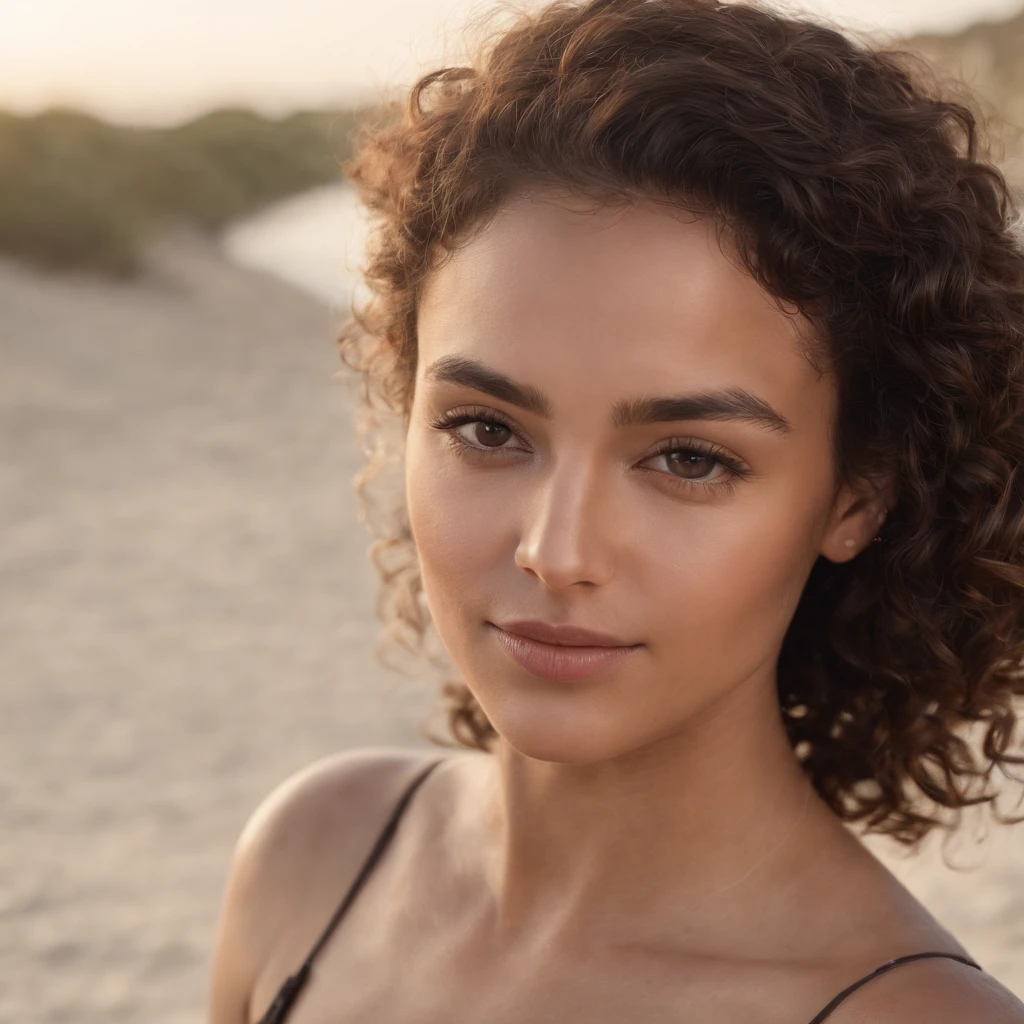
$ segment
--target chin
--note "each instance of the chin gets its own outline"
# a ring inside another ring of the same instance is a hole
[[[570,765],[588,765],[603,762],[630,752],[645,744],[647,739],[633,735],[621,710],[599,704],[595,699],[582,695],[556,694],[519,694],[488,700],[486,696],[477,695],[477,699],[502,741],[524,756],[541,761]]]

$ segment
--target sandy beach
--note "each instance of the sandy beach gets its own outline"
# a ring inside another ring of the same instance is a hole
[[[359,521],[350,477],[362,464],[352,428],[352,398],[340,381],[332,334],[339,315],[281,281],[227,262],[213,243],[182,234],[154,247],[152,275],[124,285],[82,276],[51,276],[0,260],[0,532],[0,1021],[48,1024],[182,1024],[203,1021],[215,919],[231,848],[246,818],[271,787],[305,764],[336,749],[379,744],[426,747],[419,730],[437,704],[429,671],[419,681],[388,672],[374,660],[376,578],[364,552],[371,538]],[[1024,825],[995,830],[984,850],[961,841],[956,856],[977,867],[965,874],[943,868],[936,841],[910,862],[882,841],[870,844],[995,977],[1024,998]]]

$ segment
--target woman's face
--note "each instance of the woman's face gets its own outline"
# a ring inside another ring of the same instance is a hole
[[[490,225],[431,274],[418,316],[418,368],[405,453],[408,508],[429,607],[441,640],[498,733],[518,751],[543,760],[580,764],[613,757],[695,727],[733,702],[774,693],[778,650],[816,556],[842,560],[857,552],[877,524],[835,514],[829,434],[836,391],[800,354],[800,321],[783,314],[743,270],[719,250],[712,221],[671,212],[652,203],[587,211],[521,195],[509,201]],[[552,679],[527,669],[511,655],[496,625],[527,619],[602,631],[636,647],[584,679]],[[703,410],[693,398],[717,395]],[[843,538],[860,537],[851,553]]]

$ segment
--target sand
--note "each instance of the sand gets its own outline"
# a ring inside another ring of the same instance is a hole
[[[335,378],[338,366],[332,339],[338,315],[283,283],[227,263],[211,244],[182,234],[153,249],[153,274],[142,283],[116,284],[79,276],[50,276],[0,261],[0,684],[0,1021],[174,1024],[203,1021],[215,919],[231,848],[246,818],[265,792],[293,771],[334,750],[377,743],[425,747],[418,730],[436,704],[431,685],[384,671],[373,658],[375,576],[364,555],[369,536],[358,520],[350,479],[362,462],[351,427],[352,398]],[[981,868],[966,876],[948,872],[932,853],[894,869],[1000,980],[1024,997],[1024,825],[998,833]]]

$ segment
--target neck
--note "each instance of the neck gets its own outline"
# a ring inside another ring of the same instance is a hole
[[[693,728],[607,760],[583,765],[554,763],[527,757],[502,741],[496,752],[495,774],[488,779],[490,816],[484,819],[487,878],[496,930],[504,941],[600,941],[600,935],[652,942],[670,935],[675,945],[692,933],[706,951],[718,931],[725,949],[737,951],[736,928],[753,929],[760,915],[779,912],[781,897],[799,898],[799,877],[808,865],[808,843],[837,842],[844,829],[814,792],[788,742],[771,689],[772,701],[757,701],[749,690],[738,693]]]

